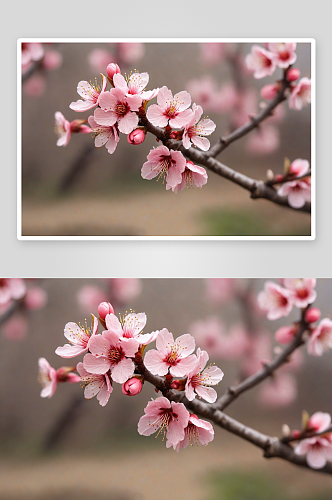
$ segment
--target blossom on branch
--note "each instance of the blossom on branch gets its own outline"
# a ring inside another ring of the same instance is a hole
[[[328,318],[323,318],[319,324],[312,332],[307,345],[308,349],[308,353],[316,356],[320,356],[326,351],[332,348],[332,321]]]
[[[277,66],[280,68],[287,68],[295,62],[297,58],[297,56],[295,52],[296,48],[296,43],[267,43],[269,51],[275,54]]]
[[[98,85],[92,85],[86,81],[79,81],[77,88],[77,92],[81,97],[83,99],[73,102],[68,106],[72,109],[77,112],[83,112],[91,109],[98,105],[100,96],[104,93],[107,85],[107,80],[105,76],[101,74],[102,78],[102,85],[101,89]]]
[[[203,111],[202,106],[197,106],[194,102],[193,107],[192,115],[189,121],[185,125],[182,139],[183,145],[186,149],[190,148],[192,144],[204,151],[206,151],[210,148],[210,144],[209,140],[202,136],[210,135],[215,131],[216,125],[212,120],[208,119],[204,119],[199,121],[202,115]]]
[[[209,358],[208,353],[198,348],[196,353],[197,357],[197,361],[196,365],[188,375],[188,376],[185,388],[185,393],[188,400],[191,401],[197,396],[204,399],[210,403],[214,403],[217,398],[217,393],[210,385],[217,385],[222,379],[224,375],[221,369],[213,365],[210,365],[205,368],[207,362]]]
[[[79,362],[77,365],[77,370],[80,376],[81,380],[81,384],[84,388],[84,397],[87,399],[92,399],[95,395],[101,406],[105,406],[106,405],[113,390],[108,373],[100,375],[89,373],[84,367],[83,363]]]
[[[191,104],[191,97],[188,92],[184,91],[178,93],[173,96],[172,92],[164,85],[159,91],[157,98],[157,104],[151,105],[147,111],[147,118],[153,125],[163,127],[168,125],[174,128],[180,128],[184,127],[192,115],[192,111],[188,109]]]
[[[258,294],[258,303],[261,309],[267,312],[267,318],[271,320],[275,320],[280,318],[284,316],[288,316],[291,311],[293,307],[292,294],[290,290],[288,290],[273,282],[267,281],[264,286],[264,290]]]
[[[151,332],[153,333],[143,334],[141,333],[146,324],[147,319],[145,313],[132,313],[127,315],[126,315],[121,324],[117,317],[113,314],[108,314],[105,319],[107,330],[117,334],[120,339],[136,339],[140,345],[146,345],[150,343],[156,339],[160,331]]]
[[[166,189],[175,188],[182,182],[182,174],[186,167],[186,160],[182,153],[178,151],[169,150],[166,146],[160,146],[155,149],[152,149],[147,157],[148,161],[144,163],[141,172],[143,179],[150,180],[158,176],[158,180],[161,177],[166,177]]]
[[[311,103],[311,80],[304,76],[292,90],[291,95],[289,99],[289,106],[291,109],[300,110],[307,104]]]
[[[319,469],[324,467],[328,460],[332,460],[332,433],[330,432],[320,436],[316,436],[301,440],[299,444],[295,448],[295,453],[299,455],[306,455],[307,464],[314,469]],[[309,420],[307,428],[307,431],[311,431],[318,433],[328,429],[331,423],[331,417],[329,414],[321,412],[315,412]]]
[[[176,193],[179,191],[181,191],[186,187],[192,187],[197,186],[196,187],[200,188],[207,183],[208,176],[206,170],[202,167],[195,165],[190,161],[186,161],[185,169],[182,173],[182,178],[181,182],[171,189]],[[170,189],[171,186],[166,186],[166,189]]]
[[[89,124],[91,128],[91,132],[94,134],[95,140],[95,147],[99,148],[104,145],[110,154],[114,153],[114,152],[119,141],[119,137],[115,126],[107,126],[99,125],[96,121],[92,115],[88,119]]]
[[[315,301],[317,296],[317,292],[315,290],[316,283],[316,279],[312,278],[284,278],[284,287],[292,292],[294,305],[299,308],[304,308]]]
[[[70,344],[66,344],[63,346],[56,349],[55,353],[64,358],[71,358],[86,352],[88,351],[88,345],[91,339],[95,336],[98,329],[98,321],[96,317],[91,313],[93,323],[91,329],[87,327],[84,328],[76,324],[77,323],[70,322],[65,325],[64,334],[67,339],[72,343]]]
[[[254,78],[259,79],[269,76],[273,74],[277,66],[277,55],[259,46],[255,45],[251,48],[251,53],[246,56],[246,62],[248,69],[254,73]]]
[[[119,131],[125,134],[128,134],[137,127],[139,119],[137,113],[142,103],[142,99],[139,94],[133,95],[126,95],[122,89],[118,88],[114,88],[109,91],[102,94],[101,95],[98,103],[100,107],[95,110],[94,114],[94,118],[97,123],[101,125],[108,126],[118,124]],[[115,74],[114,78],[121,75]]]
[[[178,452],[189,445],[197,445],[200,443],[205,446],[214,439],[214,430],[212,424],[208,422],[198,418],[195,414],[190,414],[188,424],[185,430],[185,434],[184,438],[172,447]],[[173,445],[167,440],[166,447],[168,448]]]

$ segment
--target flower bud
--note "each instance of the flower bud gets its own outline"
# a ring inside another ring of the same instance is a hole
[[[275,334],[276,338],[277,341],[282,344],[287,344],[292,341],[298,330],[298,326],[282,326],[277,330]]]
[[[298,430],[293,430],[291,434],[291,436],[295,439],[299,438],[301,436],[301,432]]]
[[[280,86],[279,84],[267,84],[269,85],[265,85],[261,90],[261,94],[264,99],[268,100],[272,100],[277,94],[279,90]]]
[[[127,381],[122,385],[122,390],[123,394],[130,396],[134,396],[140,393],[142,389],[143,384],[140,378],[133,377]]]
[[[275,179],[277,182],[281,182],[283,180],[283,176],[281,174],[277,174],[275,177]]]
[[[317,321],[319,320],[321,315],[321,311],[317,308],[311,308],[307,310],[305,314],[305,319],[308,323],[312,323]]]
[[[70,124],[71,132],[74,133],[91,133],[91,128],[88,126],[84,124],[87,123],[87,120],[82,120],[76,119],[78,120],[73,120]]]
[[[144,130],[140,129],[134,129],[127,137],[128,143],[133,145],[137,145],[142,143],[145,139],[145,134]]]
[[[291,68],[287,73],[287,80],[291,82],[297,80],[300,76],[300,70],[297,68]]]
[[[108,302],[101,302],[98,307],[98,311],[99,317],[103,320],[105,320],[107,314],[114,314],[114,309],[112,305]]]
[[[118,73],[122,74],[121,73],[119,66],[115,63],[109,63],[107,67],[107,74],[110,79],[112,79],[114,75],[114,74]]]
[[[61,367],[56,371],[57,381],[58,382],[66,382],[75,383],[80,382],[81,378],[79,375],[72,373],[76,368],[77,367]]]

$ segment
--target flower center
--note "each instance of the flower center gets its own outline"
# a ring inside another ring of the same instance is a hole
[[[179,355],[177,346],[173,346],[172,345],[171,350],[167,355],[164,361],[171,365],[175,366],[178,362]]]
[[[108,353],[108,357],[111,363],[116,364],[123,359],[124,355],[122,348],[121,347],[119,348],[113,348],[109,349]]]
[[[171,101],[170,105],[168,108],[165,113],[168,118],[174,118],[178,113],[178,107],[179,103],[175,101]]]
[[[124,117],[128,112],[129,111],[129,107],[127,103],[118,103],[115,108],[115,110],[116,114],[120,117]]]

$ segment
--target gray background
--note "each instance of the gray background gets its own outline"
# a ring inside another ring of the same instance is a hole
[[[0,214],[3,244],[0,273],[13,276],[148,276],[231,276],[302,275],[331,276],[329,196],[332,175],[329,158],[330,152],[331,72],[330,61],[330,1],[281,1],[277,4],[265,1],[201,2],[126,2],[121,5],[117,2],[99,2],[92,7],[91,2],[12,2],[6,5],[5,27],[2,33],[3,130],[1,135],[2,153]],[[243,241],[237,242],[193,241],[189,242],[157,241],[128,242],[122,241],[105,242],[73,241],[24,242],[16,240],[16,87],[15,83],[16,63],[16,40],[20,37],[47,37],[53,37],[171,37],[315,37],[317,42],[317,168],[317,239],[313,242],[263,242]]]

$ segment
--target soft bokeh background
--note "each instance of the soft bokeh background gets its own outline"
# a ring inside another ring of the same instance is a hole
[[[122,500],[165,500],[171,497],[194,500],[280,500],[330,500],[331,478],[276,460],[264,460],[260,450],[215,426],[215,440],[206,447],[189,447],[178,454],[166,448],[161,438],[139,436],[136,430],[138,421],[149,399],[157,395],[147,383],[140,394],[132,399],[123,395],[117,383],[107,406],[103,409],[95,399],[86,401],[79,385],[60,385],[52,399],[40,399],[40,387],[37,381],[37,361],[42,355],[56,368],[69,363],[55,355],[54,348],[65,343],[63,328],[68,321],[84,323],[85,317],[89,323],[89,312],[83,312],[78,303],[78,294],[84,286],[96,286],[105,291],[105,299],[110,301],[109,286],[106,281],[89,279],[42,279],[33,282],[48,291],[48,303],[44,309],[30,312],[28,334],[21,340],[10,339],[0,329],[0,398],[1,402],[0,425],[0,496],[2,500],[37,499],[47,498],[57,500],[68,498],[84,500],[88,498]],[[218,306],[208,300],[206,280],[198,279],[142,279],[141,293],[116,310],[122,314],[131,307],[137,312],[144,311],[147,315],[146,332],[167,327],[176,337],[191,330],[192,323],[214,315],[220,318],[228,329],[239,320],[243,321],[243,312],[239,303],[232,299]],[[305,360],[297,373],[298,387],[298,399],[288,406],[272,409],[259,405],[257,400],[258,388],[248,392],[227,410],[232,417],[271,435],[280,436],[282,424],[286,423],[292,428],[299,428],[302,410],[332,412],[331,387],[332,374],[331,351],[320,358],[307,355],[304,347],[303,352]],[[322,317],[331,316],[332,280],[320,279],[317,285],[318,298],[316,304],[322,311]],[[226,374],[217,389],[219,395],[236,379],[238,362],[214,359]],[[267,330],[266,335],[272,339],[276,328],[298,318],[295,309],[290,317],[269,323],[264,317],[257,318]],[[239,286],[250,285],[255,296],[264,287],[264,279],[236,281]]]
[[[65,149],[57,147],[54,131],[54,113],[59,110],[70,120],[89,116],[90,112],[76,113],[68,108],[70,102],[78,100],[76,89],[79,80],[93,81],[100,73],[90,67],[89,56],[92,50],[98,48],[114,52],[114,46],[108,44],[60,43],[54,45],[64,58],[62,68],[46,72],[46,86],[43,95],[35,96],[23,92],[22,117],[22,235],[51,236],[69,235],[115,236],[238,235],[310,235],[310,215],[282,208],[264,200],[251,201],[247,192],[210,172],[208,184],[200,190],[187,189],[177,194],[167,191],[161,183],[141,179],[140,170],[150,149],[157,144],[150,135],[141,146],[130,146],[122,133],[121,141],[113,155],[109,155],[104,147],[99,150],[93,148],[91,136],[75,135]],[[150,76],[149,89],[166,85],[175,93],[187,88],[190,80],[212,75],[216,79],[218,87],[232,81],[232,70],[226,59],[215,65],[207,66],[202,59],[200,45],[196,43],[145,43],[145,53],[137,62],[126,65],[129,70],[147,71]],[[282,174],[284,157],[310,159],[310,106],[300,111],[289,110],[288,105],[283,103],[285,115],[280,127],[280,146],[273,154],[257,155],[247,151],[247,138],[240,139],[217,158],[227,165],[257,179],[265,179],[267,168]],[[310,76],[310,44],[298,44],[296,65],[304,76]],[[212,145],[218,136],[229,133],[229,115],[205,111],[217,124],[217,130],[210,138]],[[250,74],[244,77],[256,92],[273,78],[255,81]],[[70,187],[65,180],[75,164],[79,166],[79,174]],[[252,44],[241,44],[242,55],[249,53]],[[110,56],[109,63],[116,57]],[[256,107],[247,111],[257,111]]]

